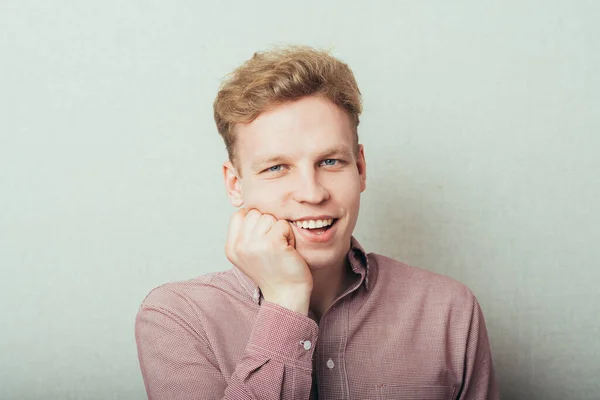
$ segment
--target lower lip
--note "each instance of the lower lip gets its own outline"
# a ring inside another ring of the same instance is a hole
[[[337,228],[337,224],[338,220],[336,219],[331,227],[324,232],[320,234],[315,233],[308,229],[301,228],[295,225],[296,224],[291,224],[297,238],[299,236],[305,240],[309,242],[318,243],[322,243],[330,241],[333,237]]]

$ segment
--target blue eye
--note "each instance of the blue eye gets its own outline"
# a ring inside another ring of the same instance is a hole
[[[337,164],[339,160],[333,159],[327,159],[323,161],[324,164],[328,166],[333,166]]]
[[[281,171],[281,169],[282,165],[276,165],[274,166],[273,166],[267,169],[268,171],[273,172],[277,172]]]

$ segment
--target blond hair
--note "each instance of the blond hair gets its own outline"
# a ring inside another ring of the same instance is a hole
[[[357,129],[362,108],[360,91],[351,69],[344,63],[325,51],[305,46],[288,46],[263,52],[258,52],[236,69],[223,81],[214,103],[214,117],[219,134],[223,137],[230,160],[235,164],[235,149],[236,137],[234,131],[235,124],[251,122],[264,112],[277,105],[312,95],[322,95],[347,112],[354,124],[355,150],[358,151],[358,136]]]

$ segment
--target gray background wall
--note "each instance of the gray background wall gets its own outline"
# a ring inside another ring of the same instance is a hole
[[[221,77],[256,51],[273,44],[300,43],[328,48],[352,66],[364,95],[365,110],[359,132],[366,151],[369,178],[356,235],[366,248],[459,279],[477,294],[486,315],[498,377],[505,399],[600,399],[600,245],[599,110],[600,96],[600,4],[595,1],[260,1],[37,1],[0,1],[0,303],[0,399],[143,399],[145,394],[137,362],[132,324],[138,307],[148,290],[161,284],[227,268],[223,247],[230,212],[219,170],[226,153],[212,121],[212,103]]]

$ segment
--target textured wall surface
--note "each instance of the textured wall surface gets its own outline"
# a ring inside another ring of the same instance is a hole
[[[600,206],[600,73],[600,4],[595,1],[304,1],[300,2],[188,1],[0,1],[0,303],[0,399],[141,399],[146,397],[137,361],[132,325],[138,306],[151,287],[228,267],[223,251],[228,218],[232,211],[220,175],[226,152],[212,121],[212,103],[221,77],[257,50],[284,43],[300,43],[329,48],[353,67],[363,93],[365,109],[359,131],[368,162],[368,181],[356,235],[365,248],[459,279],[476,293],[485,312],[498,376],[504,399],[597,399],[600,391]]]

